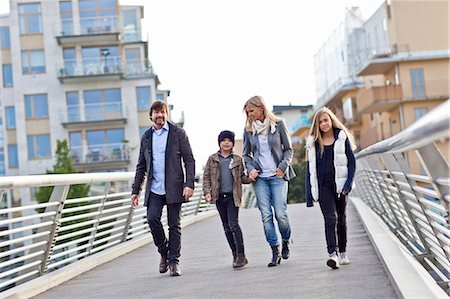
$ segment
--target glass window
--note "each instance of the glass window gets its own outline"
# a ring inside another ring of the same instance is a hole
[[[73,27],[72,6],[72,2],[70,1],[61,1],[63,2],[59,2],[60,9],[61,23],[61,30],[62,30],[61,34],[64,35],[73,35]]]
[[[416,98],[421,98],[425,97],[425,91],[424,76],[422,67],[417,69],[410,69],[410,76],[411,80],[413,97]]]
[[[116,27],[116,14],[117,0],[79,0],[80,22],[81,31],[83,34],[87,34],[103,32],[111,32],[111,29]]]
[[[103,72],[108,72],[115,71],[119,69],[119,51],[118,47],[114,46],[107,46],[103,47],[88,47],[82,48],[82,53],[83,65],[85,74],[91,75]]]
[[[3,86],[6,87],[11,87],[13,86],[13,82],[12,65],[10,64],[4,64],[3,67]]]
[[[1,49],[10,49],[10,34],[9,27],[0,27],[0,45]]]
[[[6,123],[6,128],[9,129],[15,129],[16,127],[15,111],[15,107],[13,106],[7,106],[5,107]]]
[[[120,89],[109,89],[105,90],[98,90],[84,91],[84,99],[86,120],[101,120],[106,119],[111,116],[106,113],[117,112],[121,113],[121,98]]]
[[[151,89],[148,85],[147,87],[137,87],[136,90],[137,100],[137,104],[138,110],[148,110],[150,106],[151,102]]]
[[[68,116],[68,120],[69,122],[73,122],[80,121],[80,112],[79,105],[78,92],[67,92],[66,95],[67,106]]]
[[[416,108],[414,109],[415,113],[415,119],[416,121],[426,114],[428,113],[428,108],[424,107],[420,107],[422,108]]]
[[[150,128],[148,127],[139,127],[139,133],[141,137],[142,137],[145,132]]]
[[[48,134],[44,134],[40,135],[28,135],[27,137],[28,153],[28,157],[30,160],[33,159],[47,158],[51,157],[50,140],[50,135]]]
[[[138,23],[137,10],[133,9],[134,10],[128,9],[123,11],[124,35],[124,41],[126,42],[131,41],[135,41],[139,39],[138,32]]]
[[[30,4],[18,4],[19,16],[19,25],[21,34],[36,33],[41,33],[42,31],[41,11],[41,7],[39,3],[34,3]]]
[[[65,48],[64,50],[63,48],[64,68],[64,75],[68,76],[72,76],[75,75],[76,66],[75,49],[76,48]]]
[[[45,68],[45,60],[44,51],[42,50],[25,50],[23,51],[22,52],[22,70],[23,74],[42,73],[44,73],[46,69]]]
[[[27,119],[36,118],[44,118],[48,117],[47,95],[45,94],[41,94],[43,95],[25,95],[25,103],[26,117]]]
[[[164,99],[164,95],[161,93],[157,93],[156,95],[156,99],[159,100],[163,101]]]
[[[8,146],[8,164],[9,168],[18,168],[19,164],[18,157],[18,149],[17,144],[11,144],[9,145]]]
[[[81,161],[83,157],[82,140],[81,132],[70,132],[69,135],[70,151],[70,155],[75,164]]]
[[[127,75],[140,74],[144,70],[143,63],[140,58],[140,52],[139,48],[130,48],[126,49],[126,67]]]

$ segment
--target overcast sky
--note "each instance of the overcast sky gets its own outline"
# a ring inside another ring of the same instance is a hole
[[[203,0],[199,1],[181,0],[120,0],[120,4],[133,4],[144,5],[144,30],[148,33],[149,57],[161,82],[160,89],[170,89],[169,103],[174,105],[173,117],[177,119],[184,110],[185,128],[190,139],[198,166],[205,164],[207,157],[218,149],[217,136],[222,129],[234,130],[238,139],[242,137],[245,118],[242,109],[246,100],[254,95],[261,95],[269,105],[301,105],[314,104],[316,100],[313,64],[313,56],[343,20],[345,13],[345,7],[359,6],[366,20],[383,2],[383,0],[337,0],[333,1],[309,0]],[[0,0],[0,12],[7,10],[7,0]]]

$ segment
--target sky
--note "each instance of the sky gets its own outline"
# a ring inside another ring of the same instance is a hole
[[[305,105],[314,104],[316,99],[313,63],[314,55],[344,19],[346,7],[359,6],[365,20],[382,4],[383,0],[220,0],[119,0],[121,4],[131,4],[144,5],[144,15],[143,28],[148,37],[149,58],[161,82],[159,89],[170,90],[169,104],[175,106],[172,115],[174,120],[179,119],[183,110],[185,123],[184,127],[188,135],[199,170],[206,162],[208,156],[218,150],[217,137],[221,130],[233,130],[237,139],[242,139],[245,117],[243,110],[244,103],[253,95],[259,95],[264,98],[270,108],[274,105]],[[7,0],[0,0],[0,13],[7,12]]]

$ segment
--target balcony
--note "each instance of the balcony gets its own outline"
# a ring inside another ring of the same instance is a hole
[[[116,80],[120,80],[124,78],[132,79],[137,78],[144,78],[155,77],[151,63],[147,60],[131,60],[123,61],[118,57],[111,57],[107,59],[103,57],[103,62],[98,59],[85,59],[81,62],[76,60],[66,60],[63,67],[59,68],[58,73],[59,74],[58,78],[61,83],[78,83],[107,81]]]
[[[127,143],[116,143],[112,144],[89,145],[86,147],[71,147],[70,151],[70,155],[75,169],[78,171],[109,170],[114,169],[127,168],[129,161],[129,149]]]
[[[64,46],[82,44],[104,44],[117,43],[119,40],[120,32],[118,24],[118,18],[115,16],[102,16],[104,17],[82,18],[77,23],[72,20],[62,20],[61,24],[56,24],[54,28],[56,37],[59,45]]]
[[[380,112],[384,112],[389,111],[398,106],[402,98],[402,89],[401,85],[390,85],[388,86],[370,87],[365,90],[356,97],[358,114],[371,113]]]
[[[124,125],[127,121],[127,115],[126,111],[120,102],[103,102],[105,103],[85,104],[83,106],[73,105],[69,105],[66,110],[60,111],[61,119],[61,123],[65,129],[82,129],[88,127],[95,127],[100,123],[103,125]]]

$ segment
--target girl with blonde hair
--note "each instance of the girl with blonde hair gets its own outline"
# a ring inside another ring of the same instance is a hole
[[[272,250],[272,258],[268,265],[270,267],[276,266],[281,263],[281,258],[288,259],[290,254],[291,230],[287,212],[287,201],[288,181],[296,176],[291,166],[293,151],[289,133],[284,120],[275,117],[267,107],[262,97],[253,95],[245,104],[243,109],[247,116],[243,144],[243,156],[246,168],[250,177],[256,180],[253,185],[258,207],[260,211],[266,239]],[[280,243],[272,216],[275,216],[282,241],[281,256],[279,247]]]
[[[346,212],[347,197],[351,190],[355,172],[355,158],[353,153],[354,145],[353,136],[330,109],[322,107],[315,113],[306,144],[307,165],[306,170],[306,195],[307,207],[313,207],[314,201],[318,201],[324,218],[327,249],[329,256],[326,264],[333,269],[338,269],[340,264],[349,264],[349,260],[346,253],[347,239]]]

